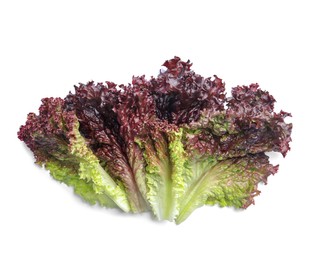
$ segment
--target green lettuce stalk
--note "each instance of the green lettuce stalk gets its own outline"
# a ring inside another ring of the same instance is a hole
[[[146,170],[147,198],[154,214],[159,220],[168,220],[173,221],[178,213],[179,209],[178,199],[183,194],[184,190],[183,176],[185,157],[183,146],[181,141],[182,135],[182,130],[166,129],[162,129],[157,127],[152,129],[150,134],[137,140],[140,146],[143,150],[143,154],[146,162]]]

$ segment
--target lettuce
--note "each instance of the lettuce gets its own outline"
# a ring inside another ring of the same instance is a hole
[[[97,203],[106,207],[117,207],[126,212],[136,213],[150,210],[158,220],[174,221],[178,224],[184,221],[196,208],[206,205],[215,205],[245,208],[254,203],[254,197],[260,194],[258,183],[267,183],[268,177],[278,171],[278,166],[271,165],[266,152],[279,152],[285,157],[290,148],[292,125],[284,120],[292,114],[282,111],[277,114],[274,110],[275,99],[266,91],[260,89],[258,84],[233,87],[231,97],[226,96],[224,82],[216,76],[212,78],[204,78],[191,70],[191,63],[182,61],[177,56],[163,64],[167,68],[155,78],[148,80],[143,76],[133,77],[132,84],[119,86],[112,82],[79,84],[74,93],[70,93],[64,98],[44,98],[38,114],[30,113],[25,124],[19,129],[18,136],[30,149],[34,154],[36,163],[46,168],[54,179],[73,187],[75,193],[91,204]]]
[[[98,202],[103,205],[111,207],[115,206],[115,204],[125,211],[129,211],[129,205],[124,191],[101,166],[99,161],[88,146],[86,141],[82,136],[78,130],[79,126],[78,120],[74,113],[70,112],[64,111],[64,101],[59,98],[45,98],[42,101],[38,116],[32,113],[29,114],[26,124],[22,126],[18,134],[19,138],[22,139],[33,152],[35,156],[37,164],[45,166],[54,178],[67,184],[74,187],[76,193],[86,200],[92,203]]]

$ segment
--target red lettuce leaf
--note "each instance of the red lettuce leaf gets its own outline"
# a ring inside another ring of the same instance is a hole
[[[210,78],[204,78],[193,71],[190,70],[191,65],[189,61],[185,62],[181,61],[179,57],[166,61],[163,65],[168,69],[165,71],[160,73],[158,77],[154,79],[151,79],[151,86],[150,90],[156,102],[157,114],[160,119],[166,120],[170,123],[178,125],[183,124],[187,124],[191,122],[199,120],[202,110],[206,109],[212,113],[215,111],[221,111],[224,109],[223,104],[225,101],[225,93],[224,95],[225,86],[221,79],[216,76],[215,75],[213,80]]]
[[[129,211],[129,207],[127,199],[124,192],[111,178],[100,165],[98,160],[89,148],[85,140],[78,131],[79,124],[78,119],[73,111],[64,111],[64,100],[60,98],[44,98],[40,107],[38,115],[31,113],[29,114],[25,125],[21,126],[18,136],[31,150],[34,154],[38,164],[45,167],[50,173],[53,178],[66,184],[73,187],[75,192],[89,202],[93,204],[97,202],[101,205],[110,207],[114,207],[118,206],[125,211]]]
[[[118,87],[109,81],[106,85],[90,82],[86,85],[82,84],[76,88],[75,94],[69,94],[66,99],[66,104],[69,110],[74,110],[79,120],[81,126],[80,131],[89,141],[92,149],[99,158],[110,174],[122,182],[127,192],[130,204],[133,212],[138,212],[146,210],[147,205],[144,199],[145,188],[143,179],[144,175],[143,158],[142,153],[134,140],[135,135],[140,131],[146,119],[150,117],[149,113],[153,113],[151,105],[152,100],[144,89],[138,86],[131,88],[122,85]]]
[[[245,86],[233,88],[232,97],[227,99],[227,110],[211,114],[203,109],[201,119],[186,126],[188,133],[186,137],[186,143],[189,149],[196,149],[204,153],[215,154],[223,158],[236,157],[243,156],[247,154],[253,154],[273,151],[282,153],[284,157],[290,148],[289,143],[291,139],[292,123],[285,123],[285,118],[292,114],[284,112],[274,113],[274,98],[268,92],[261,90],[257,84],[252,84],[249,86]]]
[[[42,98],[42,104],[39,109],[39,116],[34,113],[29,113],[27,119],[26,124],[20,127],[18,134],[18,138],[23,141],[30,149],[34,153],[37,163],[43,164],[52,157],[61,160],[65,160],[69,153],[70,140],[75,137],[73,132],[75,127],[78,122],[75,113],[68,111],[63,111],[64,101],[60,98]],[[69,158],[68,163],[71,162]]]

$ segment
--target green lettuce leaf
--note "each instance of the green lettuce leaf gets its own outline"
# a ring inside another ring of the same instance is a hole
[[[70,168],[63,165],[58,161],[51,161],[53,160],[45,162],[45,168],[50,171],[51,176],[56,180],[66,184],[67,185],[74,188],[74,192],[78,195],[84,200],[92,205],[97,203],[101,206],[104,206],[110,208],[114,208],[118,207],[115,202],[111,199],[104,193],[96,193],[93,187],[93,182],[87,182],[79,177],[76,173],[75,169]]]
[[[180,212],[176,219],[177,224],[181,223],[197,208],[206,204],[213,205],[217,204],[221,206],[233,206],[237,208],[245,208],[254,202],[253,197],[260,193],[256,186],[261,182],[266,183],[268,176],[277,172],[278,167],[270,164],[267,156],[263,153],[218,161],[214,156],[196,156],[186,162],[186,169],[184,176],[185,182],[187,185],[184,196],[179,199],[180,207]]]

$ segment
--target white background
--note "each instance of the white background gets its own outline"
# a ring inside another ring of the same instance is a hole
[[[0,2],[0,114],[1,147],[0,212],[0,259],[210,259],[312,259],[311,197],[311,110],[310,105],[312,57],[311,52],[311,8],[308,1],[153,1],[55,1],[22,1],[6,0]],[[214,207],[206,207],[196,210],[187,221],[177,227],[174,223],[153,221],[148,214],[134,216],[87,205],[74,195],[69,188],[52,180],[47,172],[33,165],[33,156],[17,138],[16,133],[20,125],[25,123],[27,112],[37,112],[42,97],[63,97],[79,82],[111,80],[120,83],[129,83],[133,75],[156,76],[161,64],[176,55],[185,60],[190,59],[196,72],[208,77],[216,74],[226,82],[228,89],[236,85],[257,82],[277,98],[277,110],[283,109],[294,114],[290,121],[294,123],[292,149],[284,160],[281,156],[274,156],[273,162],[281,164],[279,173],[269,178],[269,185],[260,187],[262,193],[256,200],[256,205],[243,211]]]

